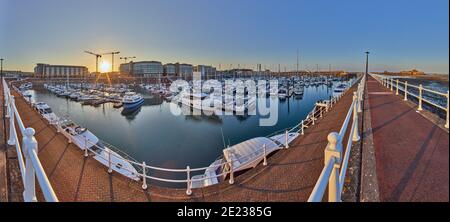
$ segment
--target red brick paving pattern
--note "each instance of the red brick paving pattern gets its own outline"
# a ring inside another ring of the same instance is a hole
[[[323,118],[316,122],[316,125],[306,129],[305,135],[295,140],[289,149],[281,150],[269,158],[267,167],[260,165],[235,178],[235,185],[230,185],[226,182],[212,186],[193,190],[193,194],[189,197],[185,193],[185,189],[173,189],[153,186],[149,180],[149,187],[145,192],[141,188],[141,183],[132,181],[116,173],[108,174],[107,168],[91,158],[84,158],[81,150],[73,144],[68,145],[66,139],[60,134],[56,134],[56,130],[48,124],[20,98],[16,98],[16,103],[26,127],[31,124],[36,129],[39,148],[39,157],[60,201],[306,201],[312,190],[323,167],[323,156],[328,134],[333,131],[339,131],[352,100],[353,87],[333,108],[330,112],[325,114]]]
[[[370,77],[368,81],[369,100],[370,106],[377,166],[377,172],[381,201],[444,201],[449,202],[449,134],[416,112],[416,108],[412,108],[404,103],[402,97],[387,93],[392,92]],[[381,94],[375,92],[384,92],[388,94]]]

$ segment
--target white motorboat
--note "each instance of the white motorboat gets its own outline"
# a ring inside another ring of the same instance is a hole
[[[122,102],[124,109],[133,109],[140,106],[144,103],[144,99],[143,98],[140,94],[133,92],[126,92],[122,100]]]
[[[36,102],[38,103],[34,103],[33,106],[49,123],[55,123],[59,121],[59,119],[56,114],[54,114],[52,110],[48,104],[43,102]]]
[[[69,120],[64,120],[59,122],[58,126],[64,131],[63,135],[64,135],[69,139],[81,149],[83,150],[87,148],[95,153],[94,157],[92,157],[108,168],[111,162],[111,169],[127,177],[137,181],[140,179],[140,175],[130,162],[117,153],[106,146],[91,132],[86,128],[80,126]]]
[[[229,165],[223,163],[231,163],[233,168],[234,173],[253,168],[263,161],[265,153],[266,156],[280,149],[284,148],[286,141],[286,134],[282,133],[271,137],[256,137],[227,148],[223,150],[223,157],[216,160],[205,170],[204,174],[193,176],[192,179],[196,181],[191,184],[193,188],[203,187],[219,183],[225,179],[228,175],[230,170]],[[287,142],[290,143],[301,134],[291,132],[293,133],[288,133]]]

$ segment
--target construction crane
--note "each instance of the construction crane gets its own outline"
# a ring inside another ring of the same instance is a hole
[[[102,57],[102,55],[100,54],[95,53],[88,51],[83,51],[86,53],[96,56],[96,73],[98,73],[98,59]]]
[[[121,53],[118,51],[114,52],[104,53],[101,55],[107,55],[111,54],[112,56],[112,63],[111,66],[112,64],[111,73],[115,72],[114,71],[114,55]]]
[[[126,64],[128,59],[133,59],[137,57],[133,56],[130,56],[132,57],[120,57],[120,59],[124,60],[124,64],[125,62]]]

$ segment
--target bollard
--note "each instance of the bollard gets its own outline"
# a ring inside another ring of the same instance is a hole
[[[448,130],[449,126],[449,105],[450,101],[449,96],[450,98],[449,91],[447,91],[447,96],[446,94],[447,99],[447,103],[446,114],[446,121],[445,128],[447,128]]]
[[[352,136],[353,137],[352,140],[355,141],[355,142],[360,140],[360,138],[358,130],[358,121],[357,104],[357,96],[355,91],[353,99],[355,102],[355,104],[353,108],[353,118],[354,132]]]
[[[396,82],[396,95],[399,95],[399,79],[397,79]]]
[[[404,96],[404,101],[407,101],[407,93],[408,95],[407,90],[408,82],[406,81],[405,81]]]
[[[145,160],[142,164],[142,167],[143,171],[142,176],[143,180],[142,189],[145,190],[148,188],[146,180],[146,165]]]
[[[419,86],[419,100],[418,111],[422,111],[423,110],[422,105],[422,92],[423,88],[421,83]]]
[[[187,195],[191,195],[192,193],[191,187],[192,185],[191,186],[190,175],[190,168],[188,165],[186,169],[187,171],[187,188],[186,193]]]
[[[112,168],[111,157],[111,153],[112,152],[108,151],[108,173],[112,174],[110,173],[112,173]]]
[[[339,134],[334,131],[327,136],[328,144],[325,150],[325,156],[324,161],[326,165],[333,157],[335,161],[332,172],[329,178],[328,191],[329,192],[328,197],[328,202],[341,202],[341,196],[339,186],[339,168],[340,170],[342,143],[341,138]]]
[[[234,184],[234,175],[232,162],[229,163],[230,171],[230,175],[229,184]]]
[[[33,128],[26,128],[23,139],[23,150],[25,157],[25,164],[24,187],[23,197],[25,202],[37,202],[36,194],[35,181],[35,170],[32,163],[31,156],[31,152],[37,153],[38,144],[34,137],[35,131]]]
[[[14,98],[15,97],[11,96],[10,101],[11,102],[10,107],[10,119],[9,132],[9,137],[8,142],[7,140],[8,145],[14,145],[16,144],[15,133],[15,107]]]
[[[285,135],[285,148],[289,148],[288,137],[288,130],[286,130]]]
[[[263,152],[264,158],[263,165],[266,166],[267,166],[267,162],[266,151],[266,144],[263,144]]]

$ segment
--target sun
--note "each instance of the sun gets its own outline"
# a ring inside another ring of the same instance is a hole
[[[110,63],[106,61],[102,61],[100,67],[100,71],[103,73],[109,72],[111,68],[111,64]]]

